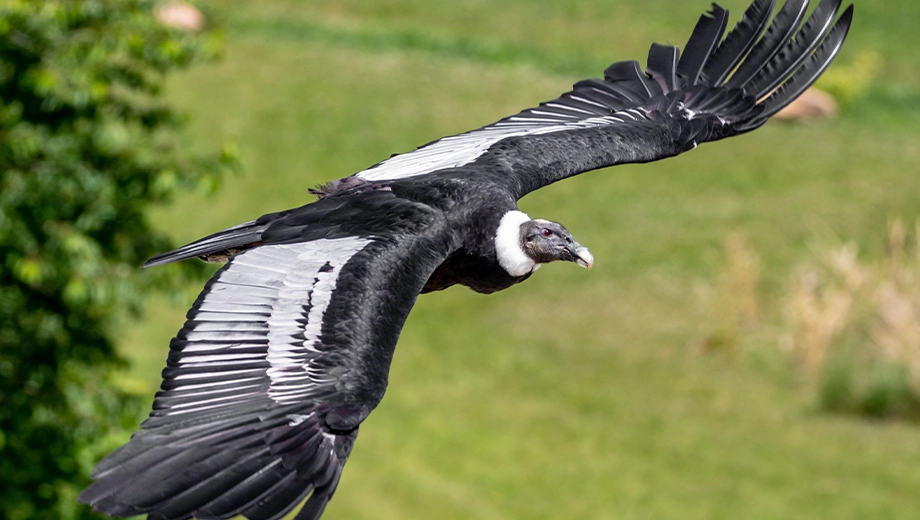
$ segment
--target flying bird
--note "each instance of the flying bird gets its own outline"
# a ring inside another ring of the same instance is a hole
[[[637,61],[618,61],[605,70],[602,79],[585,79],[557,98],[473,131],[442,138],[315,189],[318,200],[300,207],[265,215],[148,260],[146,267],[192,258],[226,263],[205,285],[170,348],[161,386],[148,419],[124,446],[107,456],[94,470],[92,483],[78,498],[98,511],[117,516],[148,514],[150,519],[226,519],[240,514],[253,520],[278,519],[306,500],[296,519],[318,519],[334,493],[362,423],[383,398],[393,353],[402,327],[419,294],[463,285],[483,294],[503,290],[527,279],[543,264],[562,260],[590,268],[594,257],[562,224],[529,216],[517,209],[517,201],[530,192],[580,173],[617,164],[647,162],[677,155],[698,145],[754,130],[807,89],[824,72],[841,48],[852,20],[852,5],[838,17],[841,0],[822,0],[803,24],[809,0],[788,0],[773,16],[776,0],[754,0],[735,27],[724,37],[729,13],[717,5],[699,19],[682,53],[675,46],[652,44],[644,72]]]

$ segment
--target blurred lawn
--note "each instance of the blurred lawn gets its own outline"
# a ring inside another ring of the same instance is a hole
[[[461,288],[422,297],[404,330],[393,365],[387,397],[362,428],[361,437],[325,519],[441,519],[556,518],[681,519],[913,518],[920,509],[920,430],[915,426],[819,415],[778,352],[775,329],[782,312],[780,299],[792,268],[807,258],[821,236],[855,240],[869,257],[882,253],[886,219],[899,214],[909,223],[920,216],[920,9],[915,0],[858,1],[854,28],[837,65],[847,66],[861,51],[878,53],[878,75],[836,121],[797,126],[772,122],[755,133],[704,147],[675,159],[583,175],[529,196],[521,205],[529,214],[562,221],[598,259],[593,271],[553,265],[522,285],[489,298]],[[464,0],[437,4],[422,0],[357,0],[329,2],[226,0],[206,3],[210,15],[228,26],[227,54],[221,64],[200,67],[170,82],[169,97],[191,115],[190,146],[212,149],[228,139],[239,143],[245,169],[214,196],[188,195],[152,216],[181,243],[265,213],[309,202],[307,189],[439,137],[477,127],[557,95],[579,78],[597,75],[611,60],[643,58],[651,41],[684,43],[706,1]],[[761,323],[738,359],[697,353],[708,311],[705,300],[722,266],[722,241],[732,230],[744,234],[763,262]],[[134,362],[131,374],[153,394],[169,343],[194,295],[185,302],[154,301],[145,320],[123,328],[123,350]],[[721,2],[738,18],[747,0]]]

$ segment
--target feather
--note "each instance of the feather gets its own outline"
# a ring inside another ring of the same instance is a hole
[[[796,73],[769,97],[764,102],[765,108],[760,118],[764,120],[782,109],[814,83],[830,64],[840,49],[851,25],[853,12],[852,4],[844,12],[820,47]]]
[[[822,0],[802,28],[780,53],[764,67],[750,83],[745,90],[758,99],[770,92],[791,75],[800,64],[806,60],[833,26],[834,18],[841,4],[841,0]]]
[[[776,0],[755,0],[744,13],[742,18],[716,49],[704,66],[703,73],[706,82],[711,85],[720,85],[741,60],[751,49],[766,27],[775,5]]]
[[[609,66],[604,72],[604,76],[606,80],[615,84],[629,89],[639,95],[641,99],[648,99],[654,96],[662,94],[659,87],[655,82],[648,79],[642,72],[639,64],[636,60],[625,61],[617,62]]]
[[[279,483],[270,493],[251,504],[241,511],[241,514],[250,520],[276,520],[284,516],[305,498],[314,489],[311,484],[300,479],[294,478]]]
[[[653,43],[648,53],[646,72],[659,83],[665,94],[677,89],[677,65],[680,55],[678,48],[673,46]]]
[[[250,473],[245,479],[231,488],[221,487],[226,490],[222,494],[196,510],[195,515],[204,518],[210,517],[227,518],[238,515],[240,512],[267,495],[278,483],[296,479],[296,473],[283,469],[280,459],[275,458],[258,470]]]
[[[625,99],[615,92],[611,91],[608,84],[598,79],[590,79],[577,82],[573,87],[575,93],[580,96],[603,105],[607,107],[609,113],[621,110],[630,105],[633,101],[629,99]]]
[[[673,113],[681,109],[684,104],[685,98],[685,94],[680,91],[675,91],[667,94],[666,97],[669,102],[667,109],[663,112],[668,113]]]
[[[191,258],[227,252],[232,253],[255,246],[261,243],[261,233],[266,229],[267,225],[261,224],[256,221],[250,221],[208,236],[169,252],[159,254],[146,261],[142,266],[146,268]]]
[[[696,111],[712,113],[718,114],[723,117],[728,115],[721,109],[724,107],[734,103],[737,97],[743,97],[743,93],[739,90],[717,89],[713,94],[708,96],[701,102],[696,102],[691,105],[692,110]]]
[[[264,452],[256,452],[246,457],[240,457],[240,454],[228,450],[223,453],[225,467],[211,475],[193,483],[168,500],[154,506],[156,514],[166,518],[186,518],[193,513],[199,511],[205,505],[212,502],[231,489],[243,482],[251,476],[261,471],[269,464],[264,457]],[[199,468],[188,468],[187,470],[199,471]]]
[[[322,494],[316,491],[311,496],[300,511],[294,518],[294,520],[318,520],[322,515],[328,503],[332,496],[331,494]]]
[[[719,42],[727,25],[728,11],[715,4],[712,4],[712,11],[701,16],[686,45],[677,67],[677,74],[685,80],[685,86],[695,85],[699,79],[704,65]]]
[[[223,453],[210,450],[190,450],[177,447],[165,448],[156,448],[119,466],[112,478],[106,478],[96,481],[81,494],[80,500],[87,501],[99,509],[115,514],[127,512],[134,514],[150,509],[187,489],[202,479],[198,472],[207,467],[207,460],[211,461],[218,467],[226,466],[232,457],[233,451],[250,447],[253,439],[251,438],[239,443],[233,449]],[[236,452],[235,458],[242,459],[247,452]]]
[[[769,26],[764,36],[754,47],[748,56],[743,60],[729,80],[724,86],[728,88],[744,88],[753,78],[765,64],[770,62],[776,54],[789,40],[795,32],[804,15],[808,5],[808,0],[787,0]]]
[[[595,88],[597,88],[605,94],[610,96],[618,100],[629,103],[621,105],[624,109],[627,106],[633,106],[645,100],[644,93],[637,92],[621,84],[608,81],[594,80],[587,80],[575,84],[576,89],[586,83],[593,82]],[[608,67],[608,71],[612,67],[619,65],[621,61]]]

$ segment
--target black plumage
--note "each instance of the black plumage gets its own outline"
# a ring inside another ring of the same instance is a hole
[[[622,163],[646,162],[673,156],[707,142],[750,131],[801,94],[824,71],[841,48],[852,19],[852,5],[839,16],[840,0],[823,0],[800,28],[808,0],[789,0],[769,23],[775,0],[755,0],[723,41],[729,13],[716,5],[700,18],[682,54],[673,46],[652,45],[645,72],[635,60],[613,63],[601,79],[582,80],[562,96],[476,130],[438,140],[316,189],[319,200],[301,207],[267,215],[150,259],[146,267],[195,257],[227,262],[206,285],[170,346],[163,382],[150,415],[127,444],[104,459],[94,471],[95,482],[81,494],[80,500],[114,516],[148,514],[151,519],[226,518],[241,514],[251,519],[277,519],[306,499],[297,519],[318,519],[333,494],[356,439],[359,425],[381,401],[399,332],[419,294],[461,284],[483,293],[505,289],[528,278],[543,263],[563,259],[590,268],[594,258],[561,225],[528,217],[517,210],[517,200],[533,190],[586,171]]]
[[[745,12],[742,18],[706,62],[703,73],[707,85],[717,85],[723,83],[727,77],[752,48],[768,23],[775,5],[775,0],[755,0]]]
[[[697,84],[705,66],[722,38],[727,25],[728,17],[728,11],[713,3],[712,11],[706,15],[701,16],[690,38],[685,46],[685,50],[677,66],[677,74],[685,79],[686,84],[691,85]],[[704,81],[703,84],[712,85]]]
[[[758,41],[744,61],[739,64],[738,68],[724,86],[730,88],[745,88],[757,73],[772,61],[776,53],[793,37],[808,7],[808,0],[787,0],[768,27],[763,37]]]

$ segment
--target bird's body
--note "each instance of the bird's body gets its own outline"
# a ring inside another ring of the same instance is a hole
[[[518,210],[517,201],[527,193],[579,173],[615,164],[650,161],[677,155],[699,144],[753,130],[806,89],[824,70],[842,46],[853,13],[850,7],[836,21],[840,0],[823,0],[803,25],[807,0],[789,0],[771,21],[774,0],[755,0],[740,23],[722,40],[728,13],[717,6],[697,24],[681,58],[677,48],[653,44],[644,73],[635,62],[615,62],[600,79],[581,81],[561,97],[469,133],[444,138],[317,189],[318,201],[242,224],[151,259],[148,266],[196,257],[228,263],[209,280],[173,342],[153,411],[128,444],[102,460],[81,500],[108,514],[127,516],[145,513],[156,519],[227,518],[240,514],[252,519],[278,519],[309,496],[297,519],[317,519],[334,492],[361,423],[382,399],[399,332],[419,294],[462,285],[484,294],[499,291],[526,280],[544,263],[560,260],[590,268],[594,258],[560,224],[527,216]]]

